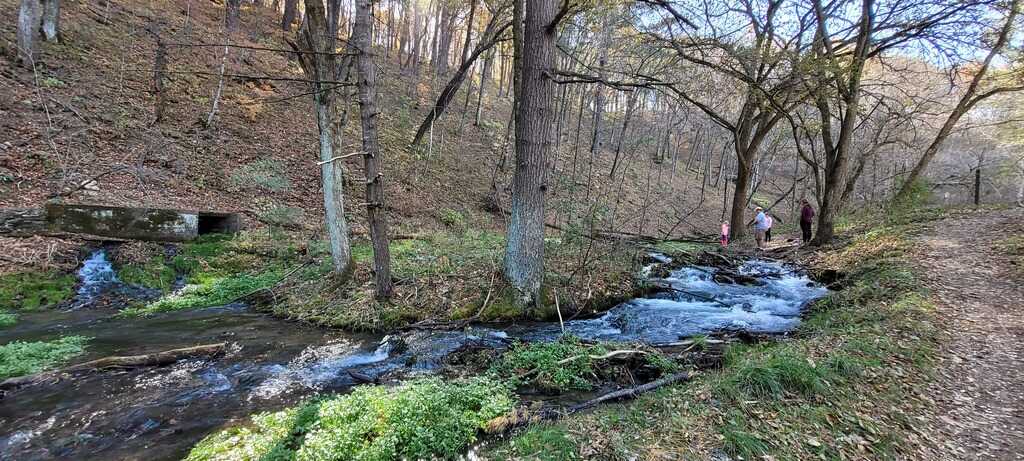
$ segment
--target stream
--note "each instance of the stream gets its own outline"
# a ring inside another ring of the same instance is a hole
[[[91,459],[145,459],[149,461],[181,459],[193,444],[222,425],[255,412],[280,409],[318,393],[341,392],[364,380],[397,379],[437,371],[449,354],[467,347],[504,348],[514,340],[535,341],[553,340],[563,332],[559,323],[532,323],[494,327],[475,327],[454,331],[415,331],[395,336],[350,333],[287,321],[251,311],[243,304],[161,314],[143,318],[122,318],[114,316],[125,300],[155,297],[154,291],[122,284],[102,251],[97,251],[82,265],[77,296],[65,309],[20,314],[18,324],[0,331],[0,342],[47,340],[70,334],[90,337],[86,353],[73,359],[72,364],[112,355],[144,354],[203,344],[227,342],[230,350],[220,357],[180,361],[170,366],[82,374],[70,379],[27,386],[0,399],[0,460]],[[597,318],[565,321],[565,330],[586,340],[609,340],[665,344],[693,335],[725,331],[783,333],[797,327],[803,306],[827,293],[825,289],[791,266],[768,260],[750,260],[737,271],[758,281],[749,285],[716,282],[714,268],[685,267],[671,271],[666,278],[650,280],[669,289],[620,304]],[[655,254],[654,259],[666,264],[667,258]],[[116,300],[105,303],[94,302],[102,297]]]

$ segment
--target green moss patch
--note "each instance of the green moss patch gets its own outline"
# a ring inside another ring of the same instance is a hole
[[[118,276],[122,282],[160,290],[165,292],[170,290],[176,278],[176,272],[173,265],[169,264],[162,255],[155,256],[144,262],[128,264],[123,266],[118,269]]]
[[[475,440],[479,431],[488,420],[510,411],[515,402],[508,388],[499,382],[484,378],[471,378],[447,383],[437,378],[427,378],[406,383],[395,387],[375,386],[360,386],[347,395],[330,398],[288,410],[254,416],[250,425],[227,429],[208,437],[195,446],[187,457],[187,461],[293,459],[300,461],[341,460],[382,461],[406,459],[456,458]]]
[[[0,306],[24,310],[33,310],[58,304],[74,296],[74,287],[77,281],[74,275],[55,272],[22,272],[0,276]]]
[[[122,271],[121,276],[123,281],[166,290],[170,287],[178,273],[184,274],[188,281],[185,287],[177,293],[166,295],[148,304],[124,309],[120,314],[128,316],[150,314],[160,312],[218,306],[237,301],[241,298],[275,285],[288,270],[301,264],[299,257],[302,251],[294,242],[278,240],[266,235],[255,233],[249,233],[236,236],[210,235],[182,245],[170,262],[155,256],[139,264],[129,264]]]
[[[80,336],[66,336],[59,339],[48,341],[26,342],[14,341],[0,347],[0,379],[32,374],[56,367],[66,362],[73,357],[82,353],[88,338]]]

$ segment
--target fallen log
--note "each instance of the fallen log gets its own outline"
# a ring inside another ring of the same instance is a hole
[[[57,377],[64,374],[97,370],[116,369],[126,369],[152,366],[156,367],[168,365],[187,358],[218,355],[224,351],[227,343],[217,343],[164,351],[151,354],[130,356],[110,356],[70,366],[56,370],[43,372],[31,375],[10,378],[0,382],[0,390],[11,390],[19,387]]]
[[[638,386],[608,393],[582,403],[571,406],[561,410],[551,410],[533,411],[523,408],[516,409],[511,412],[488,421],[484,427],[484,432],[491,435],[503,433],[514,428],[546,420],[553,420],[585,410],[605,402],[627,399],[632,399],[642,394],[667,385],[689,380],[693,375],[688,372],[681,372]]]

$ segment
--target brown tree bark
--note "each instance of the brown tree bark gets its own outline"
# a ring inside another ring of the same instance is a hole
[[[541,286],[543,282],[546,174],[546,159],[551,146],[551,132],[555,117],[553,105],[554,84],[550,76],[555,67],[557,27],[554,23],[559,5],[556,0],[532,0],[528,2],[515,2],[516,10],[523,8],[522,14],[514,15],[524,19],[522,47],[517,50],[521,52],[521,70],[516,95],[516,162],[512,185],[512,202],[507,235],[507,245],[504,266],[505,277],[518,296],[518,301],[525,306],[535,306],[541,303]]]
[[[858,28],[857,42],[850,60],[848,75],[843,77],[833,77],[837,83],[845,83],[840,102],[845,105],[837,139],[833,140],[832,125],[832,110],[827,99],[824,80],[815,94],[815,103],[819,111],[821,123],[821,134],[825,150],[826,163],[824,172],[825,178],[821,204],[818,214],[818,230],[812,242],[817,245],[822,245],[830,242],[834,236],[834,223],[839,214],[842,204],[842,196],[849,174],[849,152],[853,134],[857,124],[863,70],[869,53],[874,22],[873,0],[862,0],[862,10]],[[831,38],[825,27],[825,15],[820,0],[814,0],[814,5],[818,20],[818,32],[816,33],[815,52],[825,58],[835,59],[828,42]]]
[[[383,181],[383,175],[377,129],[376,70],[374,63],[371,39],[372,17],[371,0],[357,0],[352,40],[357,51],[357,67],[359,75],[358,85],[362,132],[363,155],[366,179],[366,194],[368,223],[374,254],[375,294],[380,299],[390,298],[393,293],[393,285],[390,272],[390,258]]]

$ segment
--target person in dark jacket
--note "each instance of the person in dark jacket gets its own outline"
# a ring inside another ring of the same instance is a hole
[[[802,241],[806,243],[810,242],[812,235],[812,227],[813,219],[815,216],[815,211],[806,199],[801,199],[802,205],[800,219],[800,225],[802,232]]]

